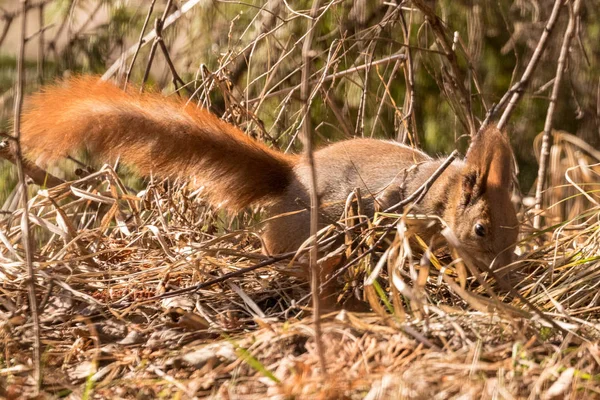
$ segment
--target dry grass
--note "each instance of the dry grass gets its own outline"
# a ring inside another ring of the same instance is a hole
[[[600,394],[600,323],[598,208],[589,207],[576,224],[563,223],[539,238],[524,238],[519,263],[507,277],[515,291],[546,315],[542,319],[513,292],[507,292],[493,279],[480,276],[483,285],[463,271],[463,265],[442,254],[428,259],[407,248],[408,235],[399,228],[412,219],[379,216],[356,229],[346,230],[346,287],[341,298],[364,293],[375,311],[363,313],[347,311],[328,314],[323,321],[323,337],[328,365],[327,376],[319,369],[308,308],[308,285],[286,273],[290,261],[283,261],[192,293],[169,297],[165,295],[263,261],[257,238],[248,231],[232,230],[234,225],[251,226],[252,214],[228,218],[203,205],[199,195],[178,184],[153,183],[137,197],[129,193],[111,168],[38,194],[30,201],[37,242],[38,291],[41,295],[44,390],[48,395],[106,398],[202,397],[223,398],[420,398],[591,398]],[[27,391],[30,384],[31,328],[27,318],[26,282],[20,245],[20,211],[1,219],[0,271],[2,283],[2,366],[0,370],[1,395],[9,398]],[[323,242],[340,230],[340,224],[324,234]],[[379,275],[376,280],[368,279],[371,272]]]

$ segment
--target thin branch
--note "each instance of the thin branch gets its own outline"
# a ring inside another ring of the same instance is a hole
[[[2,44],[7,36],[13,21],[14,21],[14,17],[11,15],[7,15],[5,14],[2,19],[5,21],[4,26],[1,34],[0,35],[0,46],[1,48]]]
[[[310,14],[311,18],[308,23],[308,31],[302,49],[302,56],[303,62],[301,86],[301,98],[304,103],[302,132],[304,148],[304,156],[310,170],[309,190],[310,194],[310,232],[312,244],[309,254],[310,264],[312,297],[313,301],[313,315],[315,335],[315,344],[322,372],[325,377],[327,373],[321,334],[321,325],[320,292],[321,272],[318,263],[318,244],[317,240],[318,226],[318,216],[319,202],[316,171],[314,158],[312,138],[312,131],[310,115],[310,84],[309,80],[310,76],[310,68],[312,60],[311,54],[311,50],[317,15],[320,3],[320,0],[314,0],[312,6]]]
[[[22,159],[23,172],[32,179],[34,183],[42,187],[49,188],[57,186],[64,183],[63,180],[45,171],[26,159]],[[17,164],[17,157],[14,151],[13,152],[7,141],[0,141],[0,158],[4,159],[14,164]]]
[[[156,2],[156,0],[152,0],[145,20],[139,37],[137,47],[134,53],[128,70],[126,74],[125,80],[123,84],[123,89],[125,90],[131,75],[133,67],[144,42],[144,36],[145,32]]]
[[[172,82],[176,90],[178,90],[178,85],[180,85],[187,91],[191,94],[190,89],[185,83],[176,70],[175,66],[171,59],[167,48],[162,36],[158,36],[156,40],[157,40],[162,51],[168,66],[171,72],[172,76]],[[160,34],[162,35],[162,30]]]
[[[401,125],[399,128],[397,140],[404,144],[409,136],[412,144],[419,147],[419,142],[417,130],[415,107],[415,89],[414,74],[412,54],[412,50],[410,46],[410,28],[412,25],[412,12],[411,15],[411,21],[407,24],[404,14],[401,10],[400,15],[401,24],[405,46],[406,61],[403,69],[405,78],[406,88]],[[405,120],[408,120],[408,125],[409,129],[403,129]]]
[[[458,64],[458,61],[452,45],[446,35],[443,21],[437,16],[432,8],[423,0],[413,0],[413,4],[423,13],[430,25],[438,43],[444,53],[450,67],[450,72],[447,72],[454,90],[458,95],[458,102],[462,107],[464,115],[458,114],[459,117],[463,116],[465,118],[460,118],[464,128],[468,131],[471,136],[476,133],[474,119],[471,107],[470,93],[466,89],[462,72]]]
[[[157,48],[161,39],[162,29],[170,8],[172,4],[172,0],[168,0],[163,13],[162,17],[156,19],[155,23],[155,27],[153,32],[155,33],[155,37],[151,48],[142,82],[140,86],[140,92],[142,92],[145,84],[147,81]]]
[[[344,76],[352,74],[377,65],[399,60],[406,60],[406,54],[394,54],[379,60],[364,64],[331,74],[321,78],[310,81],[310,84],[314,84],[320,80],[324,83],[325,82],[331,81]],[[263,96],[248,100],[248,104],[264,101],[265,99],[291,93],[301,88],[301,84],[295,86],[268,93]]]
[[[44,81],[44,75],[45,53],[45,49],[44,34],[45,30],[44,23],[44,4],[39,6],[38,13],[39,32],[38,41],[38,49],[37,72],[38,84],[42,85]]]
[[[266,36],[276,26],[280,5],[279,0],[265,1],[264,6],[260,8],[261,17],[259,20],[260,29],[256,36],[255,43],[257,43],[259,38]],[[230,62],[231,64],[229,77],[234,84],[236,84],[242,75],[244,71],[246,71],[249,64],[250,57],[255,47],[256,46],[247,46],[243,51],[232,60]]]
[[[498,129],[502,130],[510,117],[510,116],[521,96],[528,84],[546,47],[548,39],[558,18],[560,8],[564,0],[555,0],[553,8],[537,46],[519,82],[514,85],[491,110],[486,120],[486,122],[492,119],[496,111],[501,109],[510,98],[510,100],[497,125]],[[486,124],[481,125],[480,130],[484,129]]]
[[[75,0],[70,0],[69,7],[68,5],[69,12],[65,15],[60,24],[54,35],[53,39],[48,42],[47,45],[46,51],[53,50],[55,54],[55,57],[58,57],[56,50],[56,44],[62,34],[63,31],[67,24],[71,15],[73,8],[75,5]]]
[[[195,292],[226,281],[232,278],[239,277],[251,272],[271,265],[283,260],[291,259],[299,254],[296,250],[291,252],[285,253],[273,256],[249,267],[238,269],[232,272],[225,274],[213,279],[188,287],[171,291],[148,298],[147,301],[151,301],[158,300]]]
[[[537,180],[535,199],[535,215],[533,225],[535,229],[540,229],[541,223],[541,212],[543,196],[543,192],[550,149],[551,134],[553,125],[553,117],[564,72],[571,41],[575,31],[576,20],[580,9],[580,0],[574,0],[574,3],[568,5],[569,11],[569,21],[565,33],[559,56],[554,83],[547,112],[544,128]]]
[[[178,9],[171,14],[164,20],[161,28],[164,29],[172,25],[180,18],[187,13],[197,5],[208,0],[189,0]],[[106,71],[101,78],[103,80],[108,80],[117,72],[130,56],[132,56],[137,51],[138,45],[137,43],[124,52]],[[151,41],[155,39],[157,31],[153,30],[143,37],[142,47]]]
[[[34,38],[43,36],[44,33],[48,30],[54,27],[54,23],[44,26],[35,32],[26,37],[26,42],[30,42],[29,41],[34,39]]]
[[[446,169],[451,165],[454,160],[458,155],[458,151],[454,150],[444,161],[432,175],[416,190],[412,194],[401,201],[385,210],[384,213],[389,213],[394,212],[400,210],[405,206],[412,202],[416,204],[420,202],[424,197],[427,193],[433,184]]]
[[[37,396],[41,387],[42,380],[41,369],[41,356],[40,323],[37,307],[37,303],[35,287],[35,270],[33,264],[34,239],[29,222],[28,193],[23,164],[23,159],[20,138],[21,111],[23,102],[23,95],[25,83],[24,62],[25,53],[28,0],[22,0],[21,34],[19,52],[17,62],[17,82],[15,98],[14,115],[14,138],[17,140],[11,141],[15,149],[17,170],[19,183],[21,187],[21,204],[23,209],[22,220],[22,243],[25,253],[25,261],[28,274],[28,289],[29,305],[33,327],[33,364],[34,372],[35,392],[33,396]]]
[[[185,88],[191,94],[190,90],[177,72],[175,67],[171,59],[167,48],[162,36],[162,30],[164,22],[172,5],[172,0],[168,0],[166,7],[161,18],[156,19],[155,24],[155,28],[156,36],[152,45],[142,84],[139,91],[143,91],[143,86],[146,82],[148,78],[155,54],[157,47],[160,47],[172,75],[172,82],[178,95],[179,84],[180,85]]]

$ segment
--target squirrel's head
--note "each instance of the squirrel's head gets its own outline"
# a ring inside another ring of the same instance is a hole
[[[459,180],[450,195],[449,204],[446,210],[445,219],[457,238],[465,256],[485,263],[495,269],[509,264],[512,260],[519,230],[518,220],[511,199],[513,167],[512,153],[508,140],[496,126],[490,126],[477,134],[473,139],[459,174]]]

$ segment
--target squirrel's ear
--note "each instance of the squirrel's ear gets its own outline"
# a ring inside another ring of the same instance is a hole
[[[482,193],[489,188],[504,188],[508,190],[511,184],[513,167],[512,166],[512,152],[507,137],[494,125],[490,125],[482,131],[478,132],[472,141],[466,156],[466,168],[470,171],[476,171],[477,175],[477,182],[475,185],[480,187]]]

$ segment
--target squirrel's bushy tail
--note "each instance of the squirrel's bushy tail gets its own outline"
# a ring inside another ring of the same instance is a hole
[[[69,155],[84,147],[104,159],[113,159],[117,156],[144,175],[153,174],[164,177],[177,176],[187,178],[196,186],[204,186],[211,201],[223,203],[227,208],[238,209],[254,203],[267,202],[281,194],[290,183],[295,158],[273,150],[247,137],[243,132],[207,111],[179,99],[167,97],[154,93],[125,92],[110,83],[100,81],[95,77],[76,77],[48,87],[28,98],[22,118],[22,143],[27,156],[38,162],[45,162]]]

